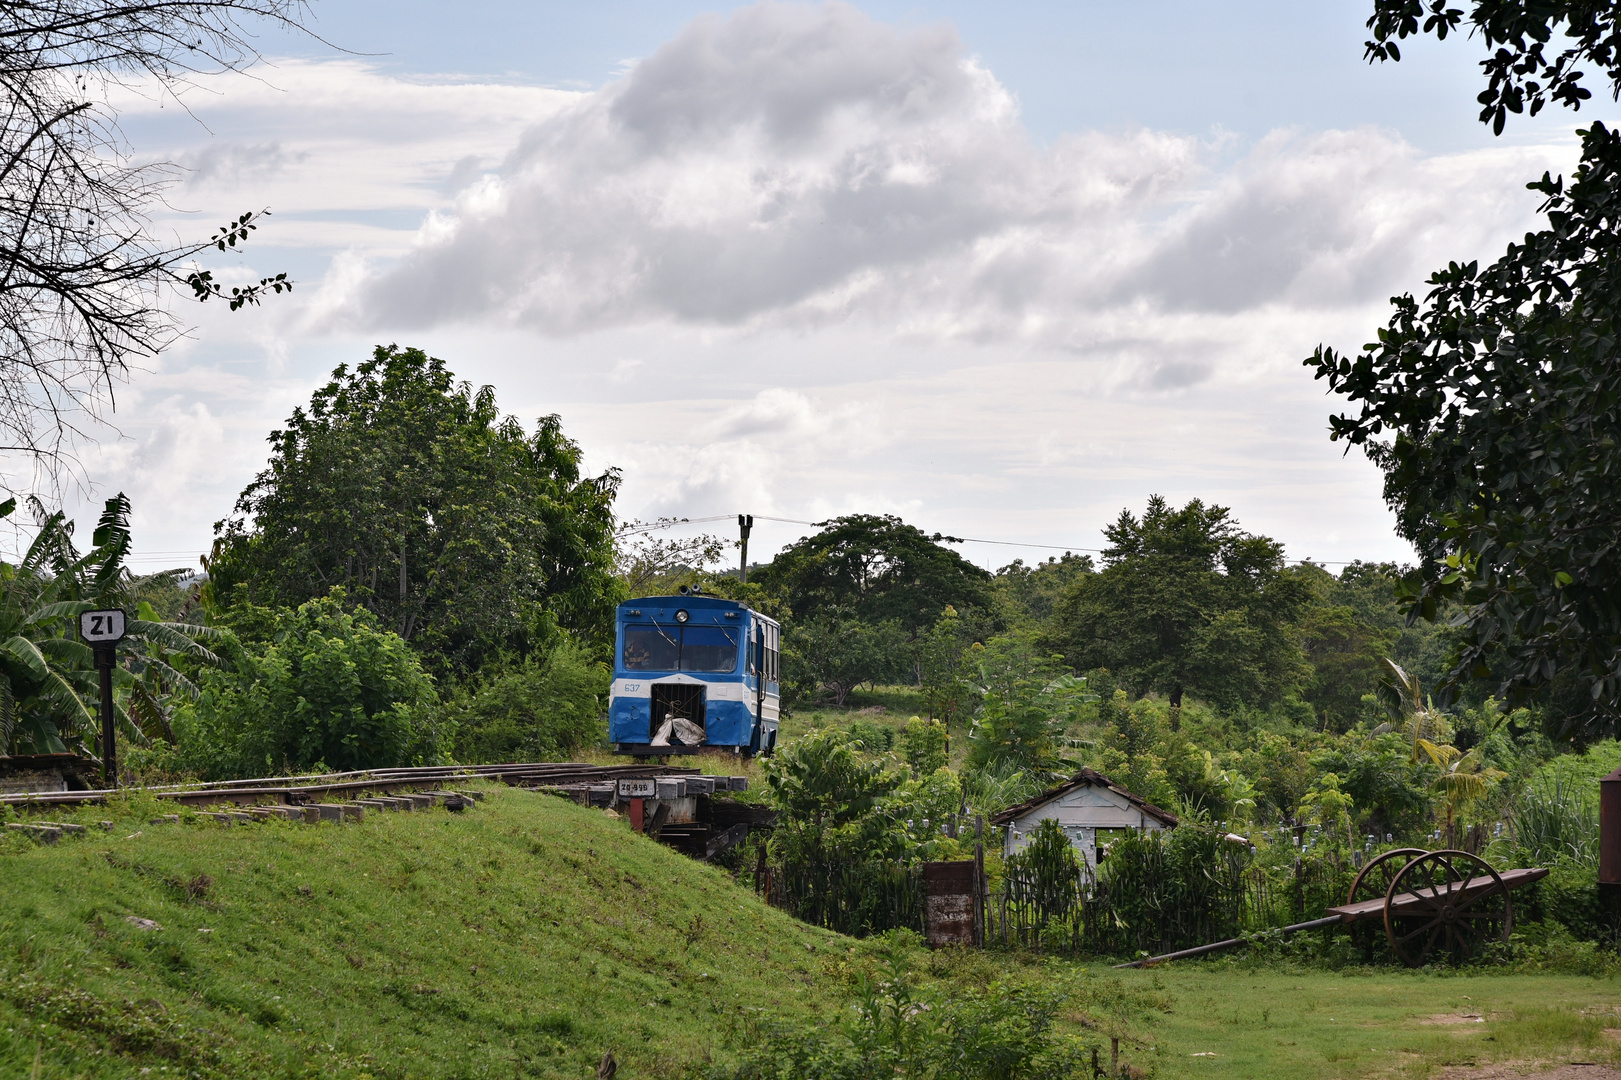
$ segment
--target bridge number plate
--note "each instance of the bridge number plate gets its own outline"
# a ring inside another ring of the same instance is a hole
[[[654,798],[657,794],[657,784],[655,779],[620,779],[618,783],[618,795],[623,798]]]
[[[126,624],[126,613],[121,610],[95,610],[82,613],[79,620],[81,638],[87,642],[98,643],[117,642],[125,636]]]

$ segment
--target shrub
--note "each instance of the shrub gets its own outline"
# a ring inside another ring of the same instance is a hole
[[[243,649],[235,673],[207,672],[199,700],[176,718],[176,733],[183,766],[206,778],[241,777],[301,771],[317,767],[340,771],[439,762],[449,742],[433,682],[402,638],[380,627],[367,610],[344,611],[342,595],[335,593],[277,614],[274,642],[257,653]]]
[[[572,638],[563,637],[551,651],[483,677],[448,709],[456,723],[458,759],[470,763],[564,760],[581,749],[601,742],[605,738],[604,705],[612,676],[608,666],[592,659],[588,651]]]
[[[1089,1071],[1085,1059],[1096,1043],[1055,1033],[1054,1024],[1065,998],[1048,988],[1020,983],[993,983],[986,988],[956,987],[948,995],[915,987],[901,962],[893,959],[886,977],[861,979],[852,1017],[804,1028],[770,1027],[748,1032],[748,1047],[739,1066],[710,1074],[718,1080],[853,1080],[895,1076],[964,1080],[1066,1080]]]
[[[902,752],[915,776],[930,775],[947,764],[947,736],[945,724],[937,720],[927,720],[914,716],[908,720],[900,736]]]
[[[857,719],[850,724],[848,730],[851,739],[867,752],[883,753],[893,749],[896,735],[895,729],[890,725],[867,720]]]

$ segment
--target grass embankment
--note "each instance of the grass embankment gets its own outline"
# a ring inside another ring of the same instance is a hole
[[[36,1076],[59,1077],[157,1075],[446,1077],[587,1076],[610,1049],[627,1077],[658,1076],[717,1049],[740,1007],[760,1007],[789,1020],[831,1004],[822,965],[841,941],[765,906],[722,874],[631,833],[623,822],[549,796],[493,787],[486,802],[466,812],[370,813],[357,825],[147,823],[160,809],[148,800],[66,816],[65,820],[115,819],[115,828],[43,847],[13,834],[0,839],[0,1076]],[[154,920],[162,929],[140,929],[129,918]]]
[[[147,823],[161,808],[148,798],[83,812],[70,820],[114,819],[116,828],[44,847],[12,834],[0,839],[0,1077],[591,1077],[604,1051],[614,1052],[623,1078],[663,1077],[731,1052],[727,1039],[761,1015],[792,1025],[845,1007],[856,969],[876,970],[874,943],[859,944],[805,926],[762,904],[723,875],[631,833],[623,821],[546,796],[494,787],[485,802],[466,812],[371,814],[357,825]],[[1122,1056],[1167,1078],[1420,1075],[1440,1063],[1481,1060],[1613,1061],[1618,993],[1614,979],[1510,974],[1442,976],[1390,970],[1294,973],[1227,963],[1139,972],[990,953],[923,953],[911,956],[918,978],[943,990],[1013,977],[1055,986],[1070,997],[1064,1027],[1093,1039],[1112,1031],[1128,1034]]]

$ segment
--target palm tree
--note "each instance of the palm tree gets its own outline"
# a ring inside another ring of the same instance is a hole
[[[72,527],[62,512],[49,513],[38,500],[29,500],[38,527],[33,542],[16,565],[0,561],[0,745],[9,753],[58,753],[85,749],[100,739],[95,714],[100,692],[92,649],[75,637],[79,614],[96,608],[138,608],[136,618],[128,620],[121,664],[114,669],[115,721],[123,737],[141,745],[156,736],[172,737],[168,719],[176,693],[195,697],[198,689],[177,665],[221,666],[222,660],[202,642],[218,640],[221,632],[208,627],[160,621],[148,604],[135,603],[132,576],[124,563],[130,549],[129,500],[121,494],[106,501],[88,553],[80,555],[72,541]],[[0,504],[0,519],[16,512],[15,498]],[[175,569],[164,573],[177,577],[187,572]]]
[[[1411,760],[1416,764],[1426,761],[1440,771],[1432,786],[1442,791],[1445,800],[1448,847],[1454,844],[1456,815],[1469,804],[1485,796],[1507,773],[1485,766],[1482,754],[1484,741],[1466,754],[1445,740],[1451,735],[1450,723],[1423,692],[1418,678],[1407,673],[1392,660],[1385,658],[1390,673],[1380,686],[1380,695],[1397,723],[1386,722],[1374,730],[1375,735],[1397,730],[1398,722],[1411,746]]]
[[[1393,718],[1374,729],[1371,735],[1379,735],[1401,729],[1411,748],[1411,761],[1416,764],[1426,759],[1438,768],[1443,768],[1457,752],[1443,741],[1451,735],[1451,725],[1423,691],[1418,676],[1409,674],[1390,658],[1384,658],[1390,674],[1379,684],[1379,697]]]

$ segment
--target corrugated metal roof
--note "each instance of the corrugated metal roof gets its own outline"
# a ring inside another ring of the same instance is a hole
[[[990,820],[992,825],[1006,825],[1027,813],[1077,788],[1085,786],[1101,786],[1121,796],[1145,814],[1172,828],[1179,824],[1179,819],[1113,782],[1101,774],[1089,768],[1083,768],[1069,780],[1027,801],[1008,808],[993,816]]]

